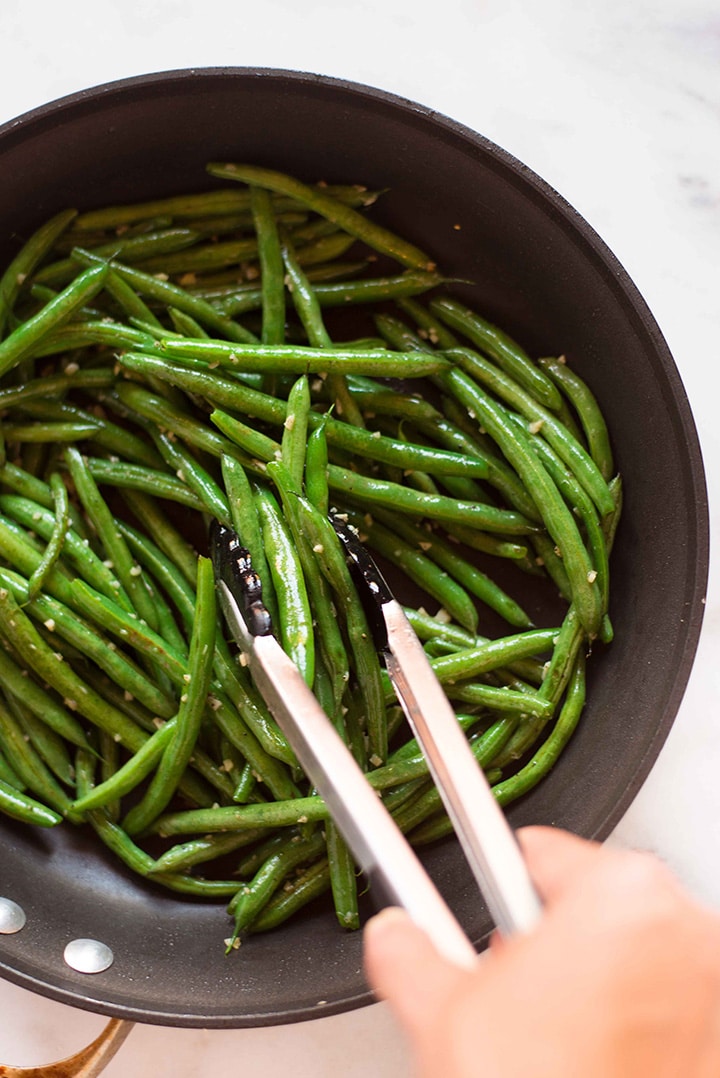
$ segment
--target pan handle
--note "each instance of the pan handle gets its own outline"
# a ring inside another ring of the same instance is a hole
[[[59,1062],[44,1066],[25,1068],[0,1065],[0,1078],[95,1078],[102,1072],[118,1050],[133,1028],[133,1023],[113,1018],[99,1036],[87,1047],[78,1053]]]

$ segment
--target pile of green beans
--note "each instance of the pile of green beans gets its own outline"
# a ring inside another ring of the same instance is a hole
[[[276,927],[322,893],[330,891],[340,926],[360,925],[357,872],[349,851],[235,652],[217,607],[206,536],[212,518],[236,529],[253,557],[278,637],[411,843],[423,844],[449,833],[450,825],[385,672],[327,512],[344,513],[383,564],[502,806],[530,790],[553,766],[579,721],[585,698],[585,665],[592,642],[610,643],[608,559],[622,504],[607,428],[591,391],[562,357],[532,359],[516,341],[456,298],[429,254],[374,222],[368,210],[377,195],[359,186],[312,185],[254,165],[210,164],[207,171],[223,185],[199,194],[57,215],[24,240],[0,284],[0,812],[28,824],[50,828],[64,821],[91,828],[125,865],[158,886],[229,903],[232,948],[244,934]]]

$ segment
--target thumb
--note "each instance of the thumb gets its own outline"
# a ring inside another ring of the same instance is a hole
[[[399,1022],[411,1036],[419,1036],[430,1028],[438,1012],[441,1001],[445,1000],[468,975],[468,971],[454,965],[441,956],[425,934],[402,909],[391,907],[383,910],[369,921],[364,929],[365,969],[369,983],[379,997],[387,1000]]]

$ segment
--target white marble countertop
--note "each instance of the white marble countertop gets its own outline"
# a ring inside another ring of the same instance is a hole
[[[720,358],[720,7],[716,0],[472,0],[354,0],[353,4],[281,0],[154,0],[35,0],[3,0],[0,24],[4,47],[0,76],[0,122],[67,93],[116,78],[190,66],[263,66],[298,69],[348,78],[407,96],[467,124],[513,153],[560,191],[603,237],[634,279],[664,332],[690,397],[706,460],[713,529],[720,504]],[[697,894],[720,908],[719,824],[720,702],[720,590],[713,558],[704,630],[695,668],[675,726],[648,781],[609,841],[655,849]],[[106,1073],[111,1078],[230,1076],[242,1071],[274,1075],[400,1078],[410,1072],[404,1045],[384,1006],[377,1005],[337,1017],[270,1029],[210,1032],[137,1027]],[[0,981],[0,1062],[21,1065],[42,1064],[74,1051],[98,1033],[104,1020],[36,996]]]

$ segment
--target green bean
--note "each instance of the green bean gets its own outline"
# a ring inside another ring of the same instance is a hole
[[[340,732],[343,733],[340,711],[341,704],[349,679],[348,658],[338,620],[338,616],[327,581],[318,570],[316,556],[304,531],[299,526],[300,521],[297,513],[293,511],[291,501],[300,490],[292,487],[291,477],[282,475],[277,488],[281,496],[285,519],[297,549],[313,616],[317,652],[313,690],[320,696],[318,682],[325,675],[328,690],[325,710]]]
[[[185,337],[200,339],[207,339],[208,335],[202,326],[191,316],[184,312],[171,307],[169,313],[174,329],[180,334]]]
[[[328,462],[328,454],[326,430],[326,423],[322,422],[310,432],[306,447],[304,484],[307,498],[326,516],[329,509],[329,492],[327,472]]]
[[[408,328],[402,321],[386,314],[381,314],[374,317],[375,326],[383,339],[387,341],[390,346],[400,351],[408,352],[415,350],[423,351],[431,354],[435,351],[426,341],[413,331]]]
[[[222,179],[228,179],[264,187],[279,194],[285,194],[307,206],[383,254],[387,254],[406,265],[429,270],[434,269],[434,263],[420,250],[381,226],[373,223],[361,214],[321,191],[284,174],[255,166],[230,163],[220,164],[212,163],[207,166],[208,173]]]
[[[353,658],[360,697],[363,704],[370,762],[376,766],[384,761],[387,755],[387,732],[385,708],[383,702],[378,657],[366,617],[345,561],[345,556],[333,527],[327,517],[322,514],[302,495],[288,497],[290,491],[284,478],[282,466],[276,463],[268,466],[268,471],[276,485],[285,492],[283,504],[286,513],[294,515],[296,534],[304,534],[317,559],[318,566],[336,596],[336,609],[345,622],[347,637]]]
[[[555,628],[548,629],[534,629],[483,643],[431,660],[431,664],[439,680],[443,683],[452,679],[466,678],[490,671],[498,667],[508,665],[516,660],[540,654],[552,648],[559,630]]]
[[[587,442],[592,457],[606,481],[610,480],[614,471],[612,454],[607,426],[596,400],[588,386],[576,373],[569,368],[564,356],[557,359],[543,358],[538,361],[541,368],[565,394],[574,407],[580,420]]]
[[[535,692],[519,691],[503,686],[497,686],[479,682],[449,682],[445,684],[445,691],[450,699],[473,705],[480,706],[502,713],[509,712],[523,716],[533,716],[543,723],[553,715],[554,705]]]
[[[195,458],[190,451],[168,435],[159,432],[154,434],[156,444],[167,465],[173,468],[178,479],[189,487],[210,514],[229,526],[231,522],[229,508],[226,495],[210,474]]]
[[[89,584],[127,609],[131,609],[131,604],[122,586],[107,566],[100,560],[87,543],[71,530],[67,529],[63,543],[62,560],[70,562],[77,571]],[[49,542],[55,530],[54,515],[38,504],[14,495],[0,495],[0,508],[19,523],[32,530]]]
[[[32,600],[43,587],[47,576],[60,556],[69,526],[69,502],[66,487],[58,473],[53,473],[50,477],[50,486],[54,503],[55,513],[55,523],[52,534],[41,560],[29,579],[27,595],[28,600]]]
[[[319,236],[298,247],[297,252],[298,262],[304,267],[311,267],[341,258],[353,247],[355,242],[354,237],[339,230],[329,235]]]
[[[250,764],[256,777],[265,784],[274,797],[281,800],[291,799],[298,796],[298,789],[292,780],[286,767],[281,761],[267,752],[236,710],[227,705],[221,696],[215,695],[211,703],[211,708],[215,722],[222,733]]]
[[[532,789],[551,770],[576,728],[585,702],[585,656],[579,655],[575,662],[566,698],[554,727],[548,737],[529,762],[512,776],[493,787],[493,792],[499,803],[503,806]]]
[[[527,542],[521,543],[493,535],[486,534],[478,530],[466,527],[462,525],[454,524],[452,530],[451,539],[480,552],[496,557],[509,559],[514,562],[527,564],[528,558],[528,549]]]
[[[107,271],[104,266],[94,266],[78,275],[73,282],[54,299],[45,305],[38,313],[22,323],[0,342],[0,376],[8,372],[24,358],[32,353],[40,341],[65,322],[88,300],[102,288]]]
[[[595,503],[602,517],[613,510],[613,503],[607,484],[595,463],[562,423],[549,411],[540,405],[515,382],[477,354],[467,349],[457,349],[448,353],[449,357],[456,360],[471,377],[499,396],[501,400],[524,416],[536,430],[542,430],[543,435],[553,448],[571,469]]]
[[[243,341],[255,340],[254,336],[237,322],[218,313],[210,304],[198,297],[194,296],[179,286],[159,279],[136,268],[114,261],[101,264],[106,265],[115,273],[140,293],[169,306],[173,306],[195,317],[200,323],[218,331],[230,340]],[[78,250],[72,256],[81,262],[93,266],[97,263],[96,257],[89,252]]]
[[[145,259],[152,262],[152,256],[170,252],[190,246],[198,240],[198,234],[186,228],[169,228],[161,231],[136,235],[116,237],[111,241],[92,248],[92,253],[97,257],[119,257],[128,262],[136,262]],[[39,283],[53,285],[64,285],[76,275],[78,265],[71,257],[46,265],[35,274],[34,280]]]
[[[309,412],[308,425],[312,430],[324,424],[328,443],[375,460],[397,465],[405,469],[420,468],[436,474],[452,474],[482,477],[488,474],[488,465],[478,454],[468,455],[411,444],[383,436],[376,432],[363,431],[332,418],[328,413]],[[288,413],[286,403],[226,378],[206,368],[183,368],[155,357],[127,353],[119,358],[122,365],[145,374],[154,374],[191,393],[201,393],[210,403],[232,409],[276,425],[284,424]],[[148,403],[148,396],[136,386],[121,386],[120,391],[125,399],[138,403],[143,399]]]
[[[79,369],[66,367],[62,373],[32,380],[20,386],[9,386],[0,390],[0,409],[7,409],[18,405],[23,406],[27,401],[39,398],[45,399],[66,394],[71,388],[84,389],[103,389],[112,385],[115,377],[111,368],[106,367]]]
[[[291,389],[287,403],[287,412],[283,427],[281,447],[281,458],[283,463],[297,488],[301,490],[305,466],[305,460],[307,441],[308,419],[310,408],[310,393],[307,375],[301,375]]]
[[[284,878],[297,866],[308,861],[312,861],[324,850],[325,842],[321,834],[314,834],[307,838],[296,837],[297,841],[286,843],[283,848],[270,857],[249,882],[241,885],[231,905],[235,923],[233,941],[244,931],[248,929],[269,898],[281,884]],[[233,947],[231,941],[227,948]]]
[[[105,731],[98,731],[98,742],[100,757],[100,781],[105,781],[109,778],[118,770],[120,757],[120,746]],[[105,806],[105,810],[109,819],[114,823],[118,823],[121,813],[121,804],[118,798],[109,800]]]
[[[114,516],[104,500],[81,454],[75,448],[66,448],[64,455],[64,460],[69,469],[76,492],[92,524],[121,585],[138,615],[152,628],[157,628],[156,611],[147,587],[142,577],[142,569],[134,560],[117,526]]]
[[[140,465],[135,465],[122,461],[115,461],[90,457],[86,461],[88,472],[98,484],[137,490],[161,499],[169,500],[201,512],[205,510],[205,503],[187,486],[173,475]]]
[[[208,834],[257,828],[292,827],[300,824],[324,821],[328,816],[328,811],[320,796],[310,796],[269,803],[223,806],[210,809],[199,809],[168,813],[157,820],[153,826],[152,831],[164,837],[186,834]]]
[[[42,224],[22,246],[0,278],[0,337],[2,337],[16,299],[25,280],[31,275],[61,234],[66,230],[77,214],[77,210],[69,209],[61,212]]]
[[[336,370],[346,373],[372,374],[376,377],[417,377],[446,370],[449,362],[441,355],[432,356],[424,353],[398,353],[379,348],[370,350],[334,348],[331,353],[324,349],[291,344],[275,345],[232,343],[214,339],[199,341],[189,341],[179,338],[167,337],[155,344],[151,350],[172,360],[182,359],[199,360],[237,370],[296,374]]]
[[[32,600],[27,600],[27,589],[20,578],[6,570],[0,570],[0,576],[3,586],[11,588],[16,598],[31,616],[60,636],[94,662],[126,692],[135,697],[158,716],[168,718],[175,712],[173,703],[144,673],[139,667],[113,645],[100,631],[81,619],[76,613],[49,595],[40,594]]]
[[[221,459],[222,474],[229,505],[230,514],[233,527],[250,553],[253,566],[263,583],[263,601],[270,614],[273,624],[279,624],[279,616],[273,581],[267,563],[257,510],[253,498],[252,487],[242,466],[236,459],[224,454]]]
[[[256,786],[257,780],[250,763],[246,761],[233,794],[233,801],[240,803],[247,803],[251,798]]]
[[[20,793],[24,792],[27,788],[15,771],[14,771],[0,751],[0,780]]]
[[[185,871],[197,865],[226,855],[252,843],[267,834],[263,828],[256,831],[212,835],[176,845],[162,854],[155,862],[150,871],[154,874]]]
[[[198,558],[196,616],[190,647],[187,672],[183,677],[187,687],[182,696],[171,740],[165,749],[154,777],[141,801],[130,810],[124,821],[124,828],[129,835],[145,830],[169,803],[195,749],[209,689],[212,670],[216,625],[214,581],[211,560],[204,558]]]
[[[154,665],[165,672],[174,684],[180,684],[185,666],[185,656],[171,649],[165,640],[156,633],[133,612],[128,612],[78,579],[74,579],[70,586],[70,592],[76,609],[92,622],[153,661]]]
[[[336,915],[341,927],[347,930],[354,930],[360,928],[357,888],[357,872],[351,852],[333,820],[329,819],[325,825],[327,853],[330,870],[331,886]]]
[[[3,749],[11,765],[31,793],[38,797],[64,816],[77,820],[77,816],[71,811],[71,800],[65,790],[61,787],[34,748],[21,725],[6,706],[0,700],[0,735],[2,739]]]
[[[502,448],[504,453],[532,493],[538,509],[541,513],[547,529],[560,551],[568,574],[579,616],[588,633],[596,635],[602,615],[601,599],[595,579],[595,574],[573,517],[544,467],[533,453],[529,443],[512,424],[503,408],[492,400],[484,391],[460,371],[455,371],[446,379],[458,397],[473,408],[483,425]]]
[[[465,589],[503,617],[510,625],[520,628],[529,628],[532,623],[526,612],[510,596],[485,574],[465,560],[453,547],[434,532],[397,518],[393,519],[389,513],[375,510],[378,518],[392,528],[409,543],[418,547]]]
[[[474,602],[464,587],[450,576],[446,571],[396,533],[367,515],[363,518],[351,517],[370,546],[422,588],[427,594],[437,600],[459,624],[474,633],[478,624],[478,614]]]
[[[167,216],[171,219],[213,214],[222,214],[249,210],[249,192],[230,189],[208,191],[196,194],[175,196],[127,205],[112,206],[85,212],[79,215],[75,221],[73,231],[115,228],[160,216]]]
[[[101,698],[72,670],[67,662],[47,645],[8,590],[3,588],[0,592],[0,627],[12,640],[15,649],[27,666],[59,693],[68,708],[86,717],[95,725],[115,736],[131,751],[136,751],[146,739],[144,733],[132,722]],[[81,582],[76,580],[75,585],[85,587]]]
[[[311,613],[305,580],[300,560],[278,506],[270,491],[257,487],[255,494],[255,501],[260,519],[267,560],[278,602],[280,621],[278,628],[283,648],[296,664],[307,684],[311,686],[314,678],[314,659],[315,647]]]
[[[138,268],[147,273],[152,274],[160,273],[169,276],[174,276],[201,273],[240,264],[258,254],[258,242],[254,235],[229,240],[198,244],[192,247],[181,249],[176,253],[168,255],[157,255],[137,263]],[[123,259],[126,263],[132,260]]]
[[[64,739],[79,747],[87,747],[87,740],[81,724],[47,692],[30,677],[27,672],[17,665],[5,650],[0,649],[0,674],[4,692],[17,698],[31,711]]]
[[[35,358],[41,358],[74,351],[80,357],[83,349],[95,346],[117,348],[150,346],[155,339],[147,330],[115,322],[108,318],[101,321],[93,321],[71,322],[53,331],[34,351]]]
[[[88,439],[97,431],[98,425],[93,422],[86,422],[82,423],[74,422],[59,423],[48,422],[41,425],[32,423],[11,423],[4,423],[3,434],[8,442],[27,443],[69,443]]]
[[[250,201],[257,239],[256,246],[259,256],[261,268],[263,319],[262,328],[262,343],[270,345],[283,343],[285,333],[285,307],[283,273],[283,263],[280,240],[271,196],[266,190],[256,187],[250,187]]]
[[[609,572],[608,555],[604,532],[592,501],[570,471],[562,463],[545,440],[537,436],[531,436],[529,442],[570,506],[583,522],[589,550],[597,576],[598,586],[601,596],[603,614],[606,614],[609,595]]]
[[[504,332],[456,300],[443,297],[431,301],[430,310],[452,328],[462,333],[475,345],[496,361],[505,372],[522,386],[545,407],[555,411],[561,406],[560,394],[550,378],[532,362],[526,352]]]
[[[39,718],[16,697],[8,695],[5,701],[23,730],[24,735],[55,777],[66,786],[70,787],[74,786],[74,771],[66,742],[55,731]]]
[[[178,195],[144,202],[106,207],[101,209],[88,211],[77,216],[72,231],[124,227],[133,223],[159,217],[180,218],[209,217],[250,211],[250,195],[248,190],[232,187],[186,195]],[[325,190],[336,198],[350,205],[371,205],[378,195],[359,185],[328,185]],[[298,204],[292,200],[275,198],[274,203],[277,210],[281,211]]]
[[[323,858],[307,869],[288,884],[288,889],[273,896],[253,923],[252,932],[268,931],[278,927],[311,901],[329,889],[330,885],[330,874],[327,861]]]
[[[161,462],[158,455],[151,446],[125,428],[113,423],[94,411],[90,413],[79,407],[63,402],[48,400],[29,400],[23,404],[23,413],[40,418],[63,419],[79,422],[92,421],[95,427],[89,436],[90,440],[110,453],[146,467],[157,468]]]
[[[153,501],[140,491],[127,489],[123,492],[123,498],[140,524],[147,530],[163,554],[167,556],[187,582],[194,584],[196,577],[196,565],[197,555],[189,544],[170,523]]]
[[[420,295],[436,287],[446,279],[437,273],[418,270],[409,270],[399,275],[316,284],[314,291],[320,308],[337,307],[355,304],[368,304],[403,297]]]
[[[7,460],[0,470],[0,483],[14,492],[47,508],[53,508],[54,504],[50,485]]]
[[[444,350],[460,346],[460,342],[440,320],[436,318],[428,309],[414,299],[407,297],[397,299],[397,304],[404,312],[412,317],[419,328],[418,332],[421,337],[426,337],[430,343]]]
[[[320,308],[315,292],[298,260],[292,243],[285,237],[281,246],[282,258],[287,276],[286,281],[296,311],[299,317],[311,346],[317,348],[327,348],[332,346],[332,341],[324,325]]]
[[[518,513],[479,503],[456,500],[444,495],[430,495],[404,487],[397,483],[361,475],[335,465],[328,465],[328,480],[331,488],[341,492],[355,502],[371,507],[375,505],[386,506],[415,515],[453,524],[457,522],[492,532],[517,535],[530,534],[537,530],[534,524]]]
[[[24,823],[47,827],[52,827],[61,822],[63,817],[52,809],[20,791],[0,777],[0,812]]]

